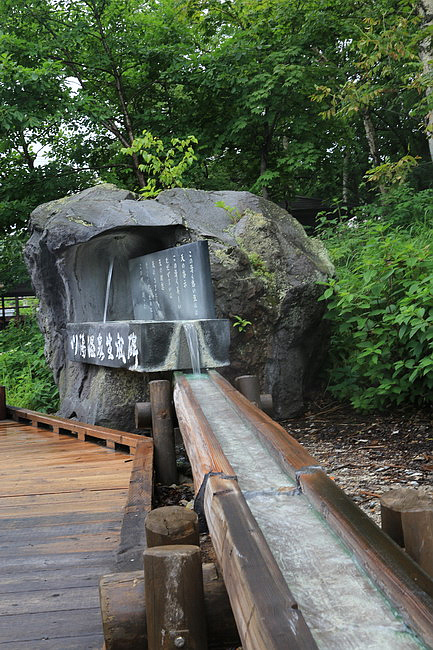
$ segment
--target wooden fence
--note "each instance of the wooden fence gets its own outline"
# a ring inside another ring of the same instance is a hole
[[[37,305],[37,298],[33,295],[2,295],[0,298],[0,329],[4,329],[13,318],[18,320],[27,315],[33,312]]]

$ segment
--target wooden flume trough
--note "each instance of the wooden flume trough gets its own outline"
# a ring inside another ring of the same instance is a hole
[[[275,560],[271,553],[260,529],[252,516],[239,488],[235,474],[190,388],[186,377],[178,375],[175,389],[175,404],[181,431],[192,468],[196,492],[202,501],[213,544],[222,570],[244,648],[316,648],[315,643],[293,596],[287,586]]]
[[[178,373],[175,382],[174,397],[178,419],[193,471],[197,506],[205,516],[220,567],[203,567],[203,588],[207,612],[219,612],[213,621],[206,612],[208,631],[217,630],[222,616],[228,621],[231,615],[221,577],[222,573],[244,650],[338,647],[324,644],[305,616],[302,604],[290,588],[251,509],[255,494],[241,489],[236,470],[228,459],[210,421],[209,413],[215,408],[204,404],[193,378]],[[424,647],[420,639],[433,648],[433,583],[429,576],[340,491],[303,447],[288,435],[285,430],[247,400],[217,373],[212,371],[203,376],[225,405],[256,433],[262,445],[294,481],[295,486],[280,489],[281,494],[301,493],[307,497],[317,513],[326,520],[418,637],[410,637],[410,647]],[[68,431],[80,439],[102,439],[107,446],[122,448],[126,445],[135,455],[128,498],[117,557],[118,573],[102,578],[101,604],[104,614],[104,598],[109,594],[109,617],[115,610],[120,622],[118,629],[109,631],[107,649],[135,647],[139,628],[142,639],[147,636],[144,576],[142,570],[126,572],[131,560],[139,562],[146,543],[144,536],[144,522],[151,509],[152,473],[152,442],[148,438],[79,423],[16,408],[7,408],[2,400],[0,414],[62,432]],[[227,429],[233,425],[232,421],[223,419],[220,424]],[[340,576],[336,576],[333,588],[338,590]],[[236,439],[237,431],[231,430],[230,435]],[[228,623],[228,638],[233,634]],[[153,641],[149,648],[160,647]],[[221,417],[228,415],[223,407]]]
[[[292,647],[287,641],[280,640],[278,631],[290,625],[289,620],[296,611],[295,639],[293,647],[315,647],[302,618],[302,605],[296,610],[297,603],[281,580],[281,576],[274,559],[269,557],[269,550],[244,500],[232,466],[228,461],[210,424],[202,409],[203,404],[193,392],[194,379],[177,374],[174,397],[179,423],[192,467],[196,489],[201,493],[204,511],[217,555],[221,566],[244,648],[258,649]],[[303,447],[287,434],[285,430],[239,393],[215,371],[209,371],[209,382],[244,422],[253,429],[268,452],[296,483],[297,487],[354,554],[356,559],[390,600],[406,622],[429,646],[433,646],[433,583],[429,576],[364,514],[335,484]],[[335,589],[339,589],[339,576],[335,576]],[[244,561],[246,547],[250,555]],[[229,435],[236,437],[236,430],[232,430]],[[232,423],[226,421],[223,426],[230,427]]]

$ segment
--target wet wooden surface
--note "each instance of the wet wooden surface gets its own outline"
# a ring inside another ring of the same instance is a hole
[[[99,578],[113,569],[115,556],[132,467],[131,456],[46,430],[3,420],[0,424],[0,648],[19,650],[23,648],[64,650],[101,648],[103,640],[99,606],[98,585]]]
[[[204,477],[208,474],[204,489],[204,509],[214,548],[221,567],[244,650],[278,650],[295,649],[312,650],[317,646],[269,548],[263,535],[252,515],[237,482],[234,469],[230,464],[186,377],[178,373],[174,397],[180,428],[193,471],[195,485],[201,487]],[[226,410],[220,422],[231,431],[236,431],[236,425]],[[213,405],[217,414],[226,402],[223,397],[221,403]]]
[[[308,643],[308,638],[295,633],[294,642],[288,644],[289,633],[281,641],[277,634],[283,627],[281,612],[292,608],[277,605],[283,601],[277,594],[275,577],[266,580],[265,573],[271,567],[272,561],[259,561],[251,546],[255,543],[263,560],[267,549],[298,606],[319,647],[345,650],[373,648],[403,650],[425,647],[413,630],[430,640],[432,626],[428,627],[432,610],[430,596],[421,587],[421,570],[412,563],[414,574],[407,572],[409,559],[377,528],[359,519],[356,507],[324,473],[313,458],[279,426],[238,393],[221,377],[210,371],[209,375],[176,377],[175,404],[186,449],[193,448],[191,466],[200,479],[219,464],[217,471],[221,473],[222,457],[229,464],[232,476],[209,476],[204,488],[204,508],[215,551],[220,562],[244,649],[298,647],[297,642]],[[387,588],[412,630],[408,629],[380,592]],[[380,556],[385,546],[390,552],[390,544],[396,553],[395,562]],[[279,624],[271,630],[271,625],[264,626],[262,620],[275,622],[274,611],[280,615]],[[370,570],[376,587],[359,566],[359,560]],[[291,477],[298,479],[297,488]],[[251,626],[256,626],[251,636]]]

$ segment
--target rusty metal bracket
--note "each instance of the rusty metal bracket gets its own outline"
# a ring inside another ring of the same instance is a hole
[[[319,471],[324,472],[326,475],[326,470],[322,466],[318,465],[312,465],[303,467],[297,471],[295,475],[297,488],[299,493],[303,493],[301,481],[302,476],[305,475],[312,474]]]

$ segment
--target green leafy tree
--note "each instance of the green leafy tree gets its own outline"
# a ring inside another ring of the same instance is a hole
[[[4,236],[0,238],[0,294],[6,291],[6,289],[14,287],[18,285],[25,285],[30,286],[30,280],[23,258],[23,250],[25,242],[27,238],[24,231]]]
[[[156,197],[162,190],[181,186],[183,175],[196,159],[193,146],[198,141],[194,136],[190,136],[185,139],[172,138],[167,149],[162,140],[154,136],[148,131],[144,130],[141,136],[134,139],[131,147],[121,149],[122,153],[139,156],[144,162],[138,164],[139,170],[143,173],[146,184],[140,191],[146,199]]]
[[[166,102],[167,90],[161,82],[161,73],[170,65],[171,41],[176,43],[179,55],[181,41],[175,27],[168,29],[174,10],[173,4],[167,1],[162,9],[156,4],[144,5],[138,0],[64,0],[54,4],[46,0],[5,0],[1,10],[4,32],[11,30],[18,42],[37,43],[31,75],[37,70],[50,70],[49,79],[64,91],[61,120],[68,128],[80,131],[82,140],[100,133],[106,151],[106,136],[118,143],[118,147],[130,148],[135,138],[146,125],[146,118],[160,119]],[[130,167],[139,186],[144,187],[145,182],[136,153],[131,152]]]
[[[327,3],[306,3],[301,6],[289,0],[254,3],[247,0],[222,3],[202,3],[193,1],[188,4],[188,19],[194,21],[200,44],[191,64],[190,83],[196,90],[197,106],[203,111],[194,115],[201,156],[209,161],[208,166],[214,174],[217,165],[224,166],[237,187],[248,189],[279,200],[295,192],[316,193],[320,182],[329,183],[331,166],[335,163],[335,140],[338,134],[331,127],[325,132],[322,126],[318,108],[311,102],[310,97],[323,74],[334,74],[337,63],[331,63],[328,50],[335,50],[336,27],[335,16]],[[234,160],[233,168],[226,163]]]
[[[5,194],[4,223],[14,213],[29,211],[25,191],[16,196],[15,186],[44,187],[44,199],[56,198],[60,178],[69,192],[101,179],[113,181],[124,187],[146,187],[147,181],[142,159],[133,144],[145,130],[156,134],[165,143],[195,134],[197,160],[182,172],[183,183],[207,189],[250,189],[281,202],[297,193],[346,203],[372,200],[371,191],[362,178],[368,169],[410,157],[420,163],[409,175],[425,188],[431,180],[427,142],[421,126],[428,109],[429,65],[419,59],[421,45],[427,53],[430,27],[412,2],[384,0],[354,3],[325,0],[265,0],[187,1],[163,0],[144,4],[137,0],[4,0],[0,7],[0,54],[3,58],[3,114],[8,127],[0,136],[0,166]],[[34,175],[36,146],[45,146],[50,168]],[[14,170],[12,182],[7,179],[7,167]],[[21,208],[12,201],[23,201]]]
[[[312,99],[323,104],[322,116],[327,119],[339,118],[343,127],[362,124],[369,153],[369,167],[373,168],[366,179],[375,182],[382,193],[386,190],[386,184],[395,180],[402,180],[421,159],[427,160],[428,152],[424,126],[422,120],[425,102],[425,79],[419,54],[419,42],[424,33],[419,20],[416,3],[403,0],[397,3],[382,0],[372,5],[366,5],[357,11],[359,26],[352,29],[352,37],[341,44],[345,55],[343,68],[331,85],[318,85]],[[428,177],[431,183],[431,168],[424,165],[424,172],[428,170]]]

